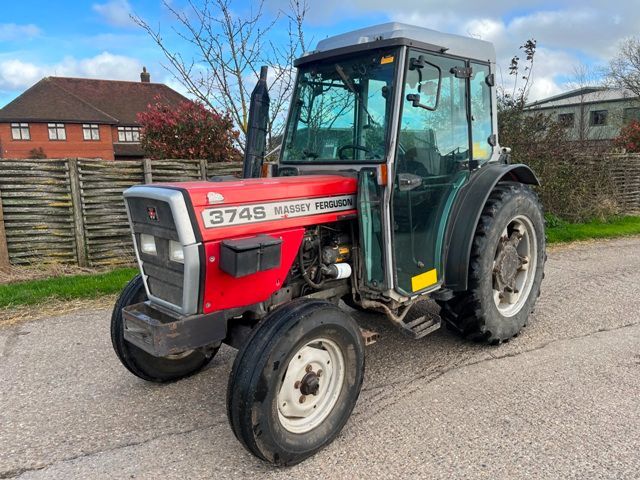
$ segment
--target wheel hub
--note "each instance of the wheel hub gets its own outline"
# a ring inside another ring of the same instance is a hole
[[[517,249],[517,244],[519,240],[514,232],[509,240],[505,241],[496,258],[496,266],[494,271],[497,282],[501,290],[505,290],[505,287],[510,287],[512,290],[515,289],[515,280],[518,272],[522,264],[522,260],[518,254]]]
[[[502,315],[509,316],[515,315],[522,307],[526,301],[530,292],[535,272],[535,263],[537,247],[534,230],[531,221],[523,216],[518,216],[509,222],[503,232],[497,247],[493,265],[493,281],[494,299],[496,306]]]
[[[303,395],[317,395],[320,387],[319,376],[315,372],[311,371],[304,376],[301,382],[300,386],[300,390]]]
[[[279,419],[284,428],[294,433],[304,433],[316,427],[328,416],[337,401],[343,386],[344,374],[344,355],[336,343],[327,339],[319,339],[305,345],[295,353],[289,363],[277,396]]]

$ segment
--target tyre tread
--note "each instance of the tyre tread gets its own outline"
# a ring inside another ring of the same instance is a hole
[[[495,226],[495,218],[509,199],[513,196],[523,192],[531,196],[537,208],[542,212],[542,206],[537,195],[529,186],[513,182],[504,182],[498,184],[491,193],[482,211],[473,239],[469,266],[468,291],[457,293],[451,300],[439,302],[441,307],[441,317],[458,333],[466,339],[478,342],[485,342],[493,345],[508,341],[512,337],[517,336],[518,331],[506,337],[498,335],[487,328],[486,323],[487,313],[477,293],[482,278],[481,258],[488,248],[488,235]],[[546,258],[546,251],[543,258],[543,269]],[[540,291],[539,286],[535,297],[539,296]],[[533,303],[531,308],[529,314],[533,311]]]

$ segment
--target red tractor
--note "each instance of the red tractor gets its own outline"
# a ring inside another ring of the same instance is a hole
[[[122,292],[112,316],[112,342],[120,361],[136,376],[152,382],[170,382],[197,373],[210,362],[223,342],[239,349],[230,377],[227,398],[228,419],[237,439],[254,455],[280,466],[298,463],[334,440],[347,421],[360,393],[364,372],[364,345],[372,333],[363,332],[350,314],[352,308],[380,312],[409,337],[419,339],[446,323],[465,338],[497,344],[513,337],[525,326],[540,291],[545,259],[544,219],[539,201],[531,187],[539,182],[528,166],[510,164],[508,152],[497,144],[494,46],[483,41],[392,23],[321,40],[316,50],[297,60],[296,86],[277,165],[264,164],[266,90],[264,73],[253,95],[243,179],[214,178],[209,181],[135,186],[124,192],[140,273]],[[440,318],[408,315],[414,305],[429,296],[441,306]]]

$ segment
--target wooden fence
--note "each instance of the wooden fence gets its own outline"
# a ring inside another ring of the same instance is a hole
[[[143,183],[205,179],[215,175],[239,174],[242,163],[209,163],[203,160],[123,161],[105,161],[78,159],[40,160],[0,160],[0,267],[10,264],[18,265],[54,262],[92,267],[131,264],[133,259],[131,239],[122,194],[123,190],[133,185]],[[640,154],[590,156],[572,161],[590,164],[605,160],[613,186],[613,197],[619,213],[640,214]]]
[[[609,172],[614,190],[614,198],[620,213],[640,215],[640,154],[607,154],[605,156],[609,165]]]
[[[107,161],[80,159],[0,160],[0,267],[10,264],[18,265],[54,262],[91,267],[131,264],[133,259],[131,239],[122,194],[125,189],[133,185],[146,183],[205,179],[215,175],[240,174],[242,163],[215,163],[202,160],[122,161]]]

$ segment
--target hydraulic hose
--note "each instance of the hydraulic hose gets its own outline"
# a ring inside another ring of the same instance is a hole
[[[314,282],[310,277],[304,266],[303,247],[301,246],[298,253],[298,261],[299,265],[304,281],[311,287],[319,291],[323,286],[325,282],[324,279],[318,283]]]

